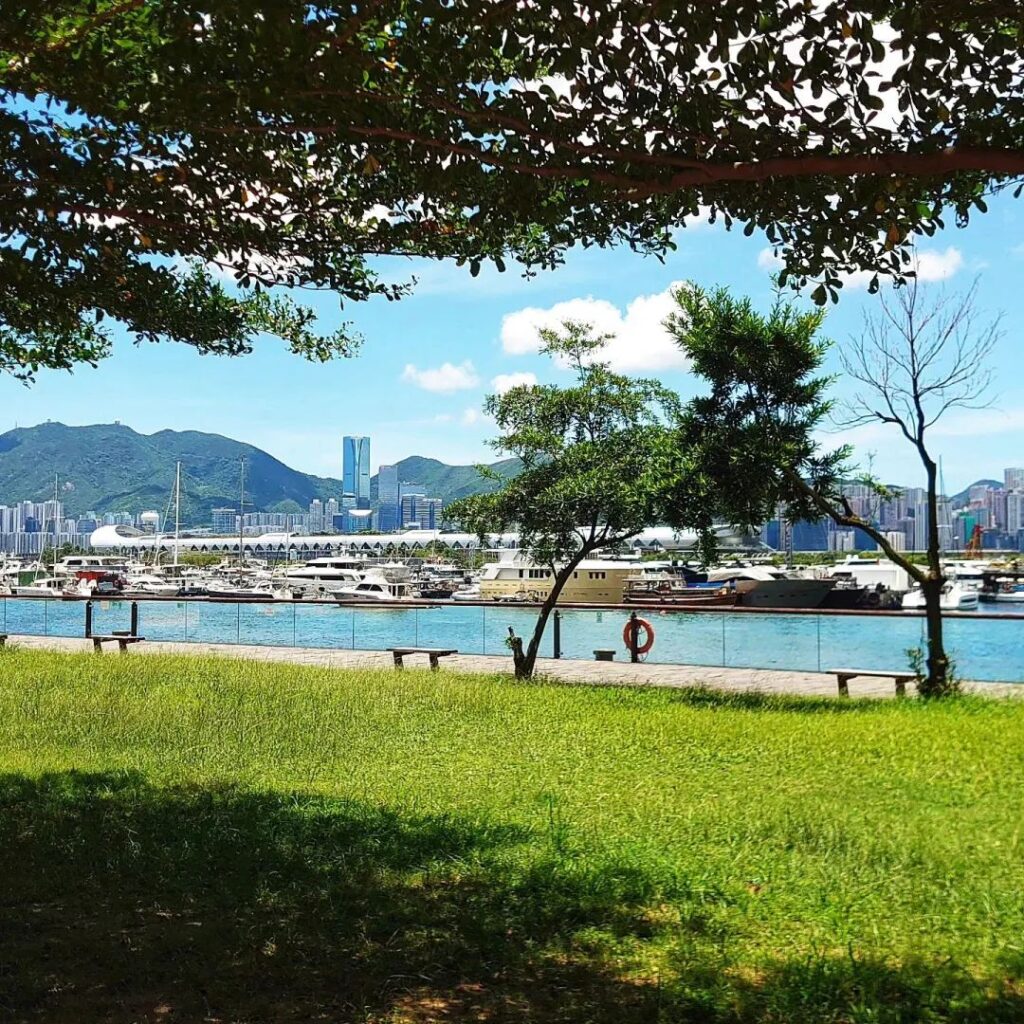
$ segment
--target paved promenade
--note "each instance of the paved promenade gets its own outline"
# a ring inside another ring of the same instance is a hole
[[[618,685],[672,687],[704,686],[722,691],[775,693],[809,696],[836,696],[836,678],[822,673],[657,664],[538,659],[537,674],[568,683],[592,685]],[[336,668],[370,667],[391,668],[392,656],[386,652],[163,642],[147,642],[131,646],[129,656],[144,656],[148,654],[210,655]],[[512,673],[511,657],[471,655],[456,655],[442,660],[442,671],[468,673]],[[10,636],[9,643],[20,648],[91,652],[90,642],[84,639]],[[864,679],[851,681],[851,693],[856,696],[893,697],[895,685],[889,680]],[[967,683],[968,690],[995,696],[1024,696],[1024,685],[1001,683]],[[409,668],[426,665],[425,657],[415,656],[405,660]],[[113,649],[102,656],[118,656]]]

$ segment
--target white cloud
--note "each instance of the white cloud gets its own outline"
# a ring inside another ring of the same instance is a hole
[[[498,394],[502,394],[517,386],[523,385],[532,386],[538,383],[536,375],[530,372],[518,372],[506,374],[500,374],[491,379],[491,387]]]
[[[943,252],[932,250],[918,252],[916,260],[916,267],[918,280],[924,282],[931,282],[945,280],[951,277],[963,267],[963,259],[961,251],[954,246],[950,246]]]
[[[474,407],[467,407],[464,411],[461,417],[461,424],[464,426],[473,426],[489,420],[487,416],[478,409]]]
[[[558,328],[565,319],[592,323],[595,331],[615,335],[602,352],[600,358],[610,363],[614,370],[623,372],[686,368],[687,360],[664,327],[663,322],[676,306],[671,293],[683,282],[674,282],[662,292],[637,297],[626,306],[625,311],[608,301],[591,297],[574,299],[558,303],[546,309],[528,307],[504,316],[501,331],[502,347],[507,354],[520,355],[537,352],[541,344],[538,332],[542,328]]]
[[[441,393],[447,393],[474,388],[480,383],[472,362],[467,360],[458,365],[447,362],[436,368],[419,369],[412,363],[405,365],[401,380],[413,383],[424,390]]]

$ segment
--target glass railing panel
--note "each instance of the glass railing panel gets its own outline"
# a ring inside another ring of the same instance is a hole
[[[418,646],[417,625],[417,608],[383,604],[379,607],[360,606],[353,609],[354,617],[354,632],[355,650],[379,651],[396,646]]]
[[[294,615],[293,644],[299,647],[314,647],[332,649],[349,649],[353,648],[355,619],[354,610],[332,601],[300,603],[294,604]]]
[[[48,614],[47,606],[52,602],[48,599],[16,598],[4,599],[5,617],[4,632],[12,635],[47,636]]]
[[[484,650],[484,607],[453,604],[432,606],[426,605],[417,608],[417,646],[454,649],[463,654],[482,654]]]
[[[724,664],[728,667],[816,672],[819,668],[817,615],[751,611],[747,612],[720,613],[723,621],[725,659]]]

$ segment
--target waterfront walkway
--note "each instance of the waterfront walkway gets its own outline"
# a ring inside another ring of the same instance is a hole
[[[836,696],[836,677],[824,673],[639,663],[538,659],[536,674],[571,684],[648,686],[681,688],[699,686],[730,692],[754,692],[808,696]],[[196,643],[148,642],[136,645],[128,656],[151,654],[209,655],[335,668],[393,669],[391,653],[385,652]],[[461,673],[512,673],[512,662],[509,656],[457,655],[444,659],[442,671]],[[91,650],[91,641],[85,639],[11,635],[10,645],[32,649],[84,652]],[[894,697],[894,684],[891,680],[865,678],[851,683],[852,696]],[[992,696],[1024,696],[1024,683],[965,683],[967,690]],[[426,657],[409,659],[408,668],[426,667]]]

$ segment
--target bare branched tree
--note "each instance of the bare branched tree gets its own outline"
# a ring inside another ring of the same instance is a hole
[[[846,427],[878,422],[894,427],[915,449],[925,472],[927,499],[927,566],[925,570],[883,545],[889,557],[901,564],[920,586],[924,595],[928,642],[926,692],[941,694],[951,687],[948,659],[944,648],[941,598],[944,584],[938,504],[938,464],[928,444],[928,432],[949,410],[985,408],[991,404],[992,369],[988,360],[1001,334],[1001,316],[983,323],[976,307],[977,281],[965,292],[929,294],[915,279],[881,296],[877,310],[865,314],[863,331],[839,352],[845,374],[859,385],[859,392],[846,404],[841,421]]]

